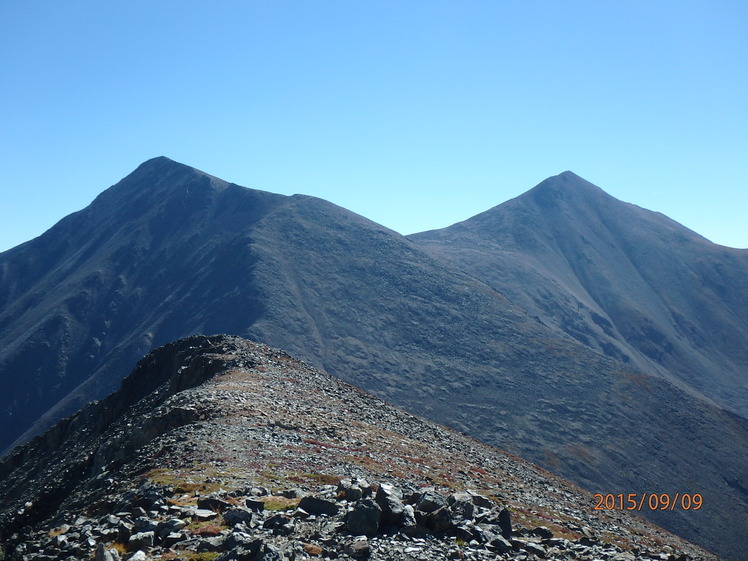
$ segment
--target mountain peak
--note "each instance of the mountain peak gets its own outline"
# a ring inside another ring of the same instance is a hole
[[[136,168],[133,172],[123,179],[120,183],[129,183],[133,180],[140,182],[145,180],[150,181],[156,180],[159,183],[167,182],[172,185],[179,185],[180,180],[185,181],[189,179],[199,178],[207,178],[209,183],[214,187],[223,188],[227,186],[227,182],[188,165],[176,161],[164,156],[158,156],[145,161]],[[205,179],[201,180],[205,183]]]
[[[609,196],[600,188],[569,170],[560,174],[548,178],[526,193],[526,195],[530,197],[538,203],[545,206],[564,200],[581,197],[584,199],[591,197]]]

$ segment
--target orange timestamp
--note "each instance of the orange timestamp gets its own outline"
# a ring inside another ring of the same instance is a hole
[[[593,495],[597,501],[594,510],[659,510],[664,511],[679,508],[683,510],[699,510],[703,505],[703,498],[701,494],[677,493],[673,495],[666,493],[651,493],[605,494],[597,493]]]

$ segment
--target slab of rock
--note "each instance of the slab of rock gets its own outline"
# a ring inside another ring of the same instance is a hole
[[[301,509],[310,514],[334,516],[338,513],[339,507],[337,503],[333,501],[317,497],[309,496],[304,496],[301,500],[298,506]]]
[[[198,498],[197,505],[198,509],[203,509],[210,510],[218,512],[222,512],[225,510],[234,507],[231,503],[216,497],[202,497]]]
[[[128,551],[134,551],[147,549],[154,546],[155,532],[151,531],[146,532],[141,532],[131,535],[127,544]]]

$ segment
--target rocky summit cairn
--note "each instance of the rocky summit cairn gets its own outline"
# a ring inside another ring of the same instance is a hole
[[[16,561],[151,561],[281,561],[342,559],[405,560],[458,559],[560,559],[622,561],[713,561],[718,558],[625,512],[596,512],[593,497],[552,474],[446,428],[422,420],[291,358],[281,351],[230,336],[195,336],[156,349],[143,359],[117,392],[70,417],[0,461],[0,558]]]

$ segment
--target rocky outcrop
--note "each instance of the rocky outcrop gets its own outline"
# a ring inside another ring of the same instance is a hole
[[[595,512],[593,497],[566,482],[516,458],[443,427],[423,421],[291,358],[285,353],[234,337],[192,337],[157,349],[143,359],[117,393],[77,414],[0,461],[0,537],[6,558],[18,561],[94,558],[99,560],[218,559],[223,561],[369,558],[374,559],[513,559],[558,558],[628,560],[717,560],[714,556],[625,512]]]
[[[441,494],[431,487],[403,492],[389,484],[363,483],[364,494],[354,498],[349,493],[351,480],[343,480],[337,485],[321,485],[315,494],[303,496],[283,510],[265,508],[266,503],[272,507],[274,498],[287,496],[288,490],[273,495],[259,489],[237,489],[184,499],[174,488],[157,486],[146,479],[138,486],[120,495],[108,495],[104,501],[110,514],[94,517],[63,513],[62,518],[69,521],[50,529],[17,533],[5,542],[6,558],[21,561],[93,558],[97,561],[185,558],[211,559],[223,561],[361,558],[399,560],[425,559],[560,559],[624,561],[686,561],[693,558],[686,554],[676,554],[671,547],[642,547],[627,549],[596,536],[556,537],[546,526],[528,527],[521,525],[512,533],[501,521],[506,519],[509,511],[478,493]],[[383,521],[380,503],[386,498],[390,506],[396,501],[403,516]],[[405,497],[404,501],[391,499],[396,495]],[[386,494],[377,493],[383,487],[387,488]]]

